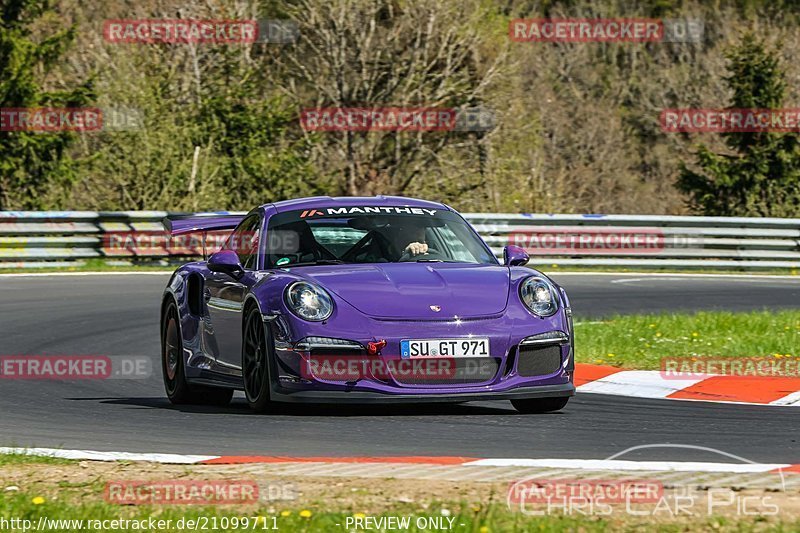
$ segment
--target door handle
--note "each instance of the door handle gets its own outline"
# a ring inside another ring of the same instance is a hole
[[[207,287],[204,291],[203,296],[205,302],[208,303],[211,298],[211,293],[209,289]]]

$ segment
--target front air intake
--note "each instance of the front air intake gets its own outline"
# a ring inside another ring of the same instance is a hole
[[[545,345],[547,346],[527,345],[522,345],[519,347],[517,360],[517,374],[524,377],[544,376],[553,374],[559,371],[562,363],[562,350],[561,345],[557,344]]]

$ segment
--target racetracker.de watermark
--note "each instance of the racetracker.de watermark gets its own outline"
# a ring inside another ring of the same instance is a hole
[[[783,471],[771,465],[763,465],[740,456],[712,448],[694,445],[665,443],[636,445],[598,461],[585,461],[564,468],[576,468],[576,477],[571,479],[559,477],[550,478],[540,472],[510,484],[506,497],[509,510],[533,516],[553,515],[574,516],[608,516],[619,514],[648,518],[667,517],[698,517],[731,514],[739,516],[774,516],[780,514],[779,502],[773,492],[787,492]],[[708,486],[713,482],[708,476],[715,472],[736,473],[737,478],[725,477],[722,482],[730,482],[731,486]],[[766,492],[748,493],[741,491],[742,485],[746,487],[752,474],[752,482],[769,487]],[[677,449],[684,461],[671,461],[660,455],[649,455],[658,450],[668,450],[672,457]],[[647,472],[647,478],[632,478],[631,470]],[[624,457],[632,452],[638,455],[636,462]],[[709,455],[725,458],[721,461],[709,462]],[[681,479],[681,472],[685,473],[685,479]]]
[[[609,504],[616,503],[654,503],[663,497],[664,489],[663,485],[660,481],[647,479],[556,479],[539,478],[510,483],[508,501],[513,504],[526,505],[536,504],[559,505],[564,506],[571,502],[589,502]]]
[[[255,481],[226,480],[206,481],[184,480],[169,480],[165,481],[115,481],[106,483],[105,498],[107,502],[116,504],[133,505],[174,504],[185,505],[212,505],[257,503],[259,499],[259,487]]]
[[[299,34],[298,26],[294,21],[283,19],[242,20],[185,19],[118,19],[105,21],[103,31],[106,42],[125,44],[238,44],[270,43],[275,44],[289,44],[297,41]]]
[[[147,379],[153,374],[152,360],[146,356],[105,356],[83,355],[64,355],[46,356],[40,355],[24,356],[20,355],[14,356],[6,355],[0,357],[0,380],[102,380],[125,379]]]
[[[779,514],[780,509],[775,498],[769,494],[749,495],[730,488],[716,487],[705,490],[690,484],[683,485],[670,480],[671,490],[665,490],[661,481],[640,479],[572,480],[551,480],[540,478],[512,483],[507,496],[508,509],[532,516],[609,516],[620,514],[642,517],[676,516],[693,517],[730,513],[741,516],[773,516]]]
[[[197,480],[173,479],[171,480],[127,480],[111,481],[106,484],[104,496],[107,502],[122,505],[167,505],[171,504],[184,505],[220,505],[243,504],[262,502],[294,500],[298,495],[293,483],[263,482],[259,483],[252,480]]]
[[[719,133],[742,132],[800,132],[800,108],[765,109],[755,108],[720,109],[702,109],[682,108],[680,109],[666,109],[661,112],[660,119],[662,131],[670,133],[682,132],[695,133],[704,132]]]
[[[376,379],[384,381],[394,379],[420,381],[443,381],[467,379],[477,382],[491,380],[498,370],[492,358],[480,358],[430,357],[411,359],[379,356],[339,355],[314,355],[304,359],[300,367],[301,378],[315,380],[353,382],[363,379]]]
[[[553,226],[549,227],[544,226],[529,230],[509,232],[507,244],[523,247],[530,253],[541,255],[601,254],[658,254],[666,249],[689,248],[702,248],[703,244],[702,236],[665,233],[663,230],[650,228],[589,228],[583,227],[573,228]]]
[[[678,380],[700,378],[710,375],[717,375],[747,377],[800,377],[800,357],[788,355],[777,354],[772,357],[749,357],[745,358],[731,357],[666,357],[661,360],[661,375],[666,379],[674,379]]]
[[[331,107],[327,108],[311,108],[300,110],[300,126],[307,131],[430,131],[490,131],[495,127],[496,119],[492,110],[480,107],[466,108],[462,109],[431,107]]]
[[[260,232],[244,231],[233,233],[229,231],[193,232],[173,236],[161,231],[129,231],[125,232],[107,232],[102,235],[102,250],[108,256],[147,255],[174,255],[183,256],[209,254],[224,248],[249,254],[257,252],[261,236]],[[300,233],[292,230],[271,230],[267,235],[267,249],[274,254],[295,254],[300,248]]]
[[[614,18],[604,19],[570,18],[561,19],[540,18],[536,19],[512,19],[509,24],[509,36],[513,42],[554,42],[561,43],[616,42],[645,43],[650,42],[683,43],[702,42],[705,24],[699,19],[660,19],[638,18]]]
[[[23,131],[48,133],[69,131],[74,132],[123,131],[131,131],[143,128],[144,124],[143,114],[139,109],[128,107],[111,107],[107,108],[91,107],[69,108],[45,107],[31,107],[27,108],[0,108],[0,131],[13,132]]]

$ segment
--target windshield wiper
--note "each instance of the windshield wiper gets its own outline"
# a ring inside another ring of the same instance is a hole
[[[294,267],[298,266],[321,265],[334,265],[345,264],[345,261],[340,260],[336,259],[321,259],[317,260],[297,263],[290,263],[283,265],[276,266],[279,268]]]

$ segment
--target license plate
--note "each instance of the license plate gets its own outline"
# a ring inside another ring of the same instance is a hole
[[[450,357],[454,358],[477,357],[489,357],[489,338],[461,338],[459,339],[435,339],[413,340],[401,340],[401,357],[410,359],[427,358],[437,358]]]

